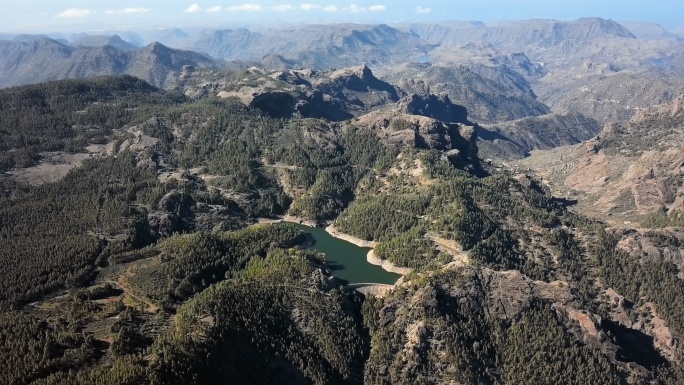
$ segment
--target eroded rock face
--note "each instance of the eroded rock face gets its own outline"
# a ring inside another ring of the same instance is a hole
[[[549,162],[550,158],[534,155],[527,161],[522,162],[542,174],[558,188],[578,198],[580,203],[592,211],[616,216],[624,221],[633,221],[648,214],[665,213],[671,218],[682,217],[684,211],[684,120],[684,96],[668,104],[657,106],[641,111],[628,122],[608,123],[597,136],[578,147],[563,149],[556,155],[563,167],[551,167],[558,177],[548,173],[549,164],[536,163],[535,157]]]
[[[392,145],[426,149],[433,149],[443,151],[443,155],[459,168],[472,168],[476,170],[480,168],[478,159],[475,127],[460,123],[447,123],[428,117],[403,113],[395,110],[383,110],[372,112],[361,117],[352,123],[357,127],[373,130],[387,143]]]
[[[183,232],[194,228],[195,213],[193,209],[194,202],[188,197],[177,191],[172,191],[163,196],[157,205],[156,210],[148,215],[148,219],[152,233],[156,237],[167,237],[177,232]]]
[[[397,104],[396,110],[413,115],[419,115],[433,118],[446,123],[468,123],[467,116],[467,111],[465,107],[453,104],[446,94],[435,95],[431,94],[411,94],[401,99]]]
[[[404,94],[400,89],[376,78],[368,66],[363,66],[325,72],[310,70],[287,70],[274,72],[269,74],[253,73],[253,75],[265,75],[255,81],[259,85],[249,84],[239,84],[236,89],[234,85],[222,84],[231,90],[216,91],[220,98],[238,98],[244,105],[258,109],[271,116],[281,118],[297,116],[308,118],[321,118],[333,121],[347,120],[376,108],[387,106],[397,102]],[[189,94],[195,95],[198,91],[188,90]]]
[[[281,91],[273,91],[269,92],[265,92],[257,94],[254,96],[248,106],[250,107],[258,109],[273,117],[285,118],[292,116],[297,101],[292,95],[287,92]]]

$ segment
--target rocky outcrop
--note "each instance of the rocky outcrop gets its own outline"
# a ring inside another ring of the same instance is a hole
[[[249,107],[259,109],[270,116],[278,118],[284,118],[291,117],[296,109],[297,100],[290,93],[283,91],[269,91],[255,94],[252,98],[248,105]]]
[[[353,67],[334,71],[319,79],[314,84],[314,89],[326,99],[336,100],[345,107],[348,112],[355,113],[366,111],[398,101],[401,95],[399,90],[395,87],[375,77],[370,68],[364,64],[358,67]]]
[[[519,313],[527,309],[536,301],[540,300],[563,305],[570,303],[575,299],[567,283],[559,281],[549,283],[538,281],[533,281],[516,270],[510,271],[495,271],[483,268],[482,277],[488,288],[487,292],[488,310],[491,316],[506,319],[515,319]]]
[[[365,65],[332,71],[322,72],[311,69],[303,70],[284,70],[265,74],[254,72],[255,81],[249,83],[227,84],[214,83],[220,88],[229,88],[217,92],[218,96],[224,98],[236,97],[245,105],[258,109],[271,116],[281,118],[296,116],[307,118],[320,118],[332,121],[344,121],[374,109],[386,106],[398,101],[404,95],[399,89],[375,77],[370,69]],[[196,86],[190,88],[185,92],[193,95],[197,93]]]
[[[392,145],[426,149],[434,149],[443,151],[444,155],[455,165],[460,168],[470,168],[474,170],[479,170],[478,149],[476,141],[477,136],[475,127],[464,124],[448,124],[432,118],[423,116],[406,114],[392,110],[385,110],[372,112],[359,118],[353,125],[367,129],[373,130],[387,143]]]
[[[196,214],[193,210],[194,201],[188,197],[177,191],[172,191],[163,196],[157,205],[156,210],[149,214],[148,219],[151,231],[155,238],[167,237],[175,233],[183,232],[193,228]]]
[[[395,108],[398,111],[406,114],[430,117],[446,123],[469,123],[467,119],[467,110],[465,107],[458,105],[452,103],[447,94],[444,93],[437,95],[427,93],[423,94],[411,94],[406,96],[399,101]]]

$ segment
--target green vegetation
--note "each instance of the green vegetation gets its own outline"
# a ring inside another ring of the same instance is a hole
[[[131,153],[123,153],[119,157],[87,162],[58,182],[37,187],[18,199],[0,203],[0,239],[3,245],[0,249],[0,263],[4,266],[0,287],[0,301],[16,305],[37,299],[42,295],[67,287],[77,287],[85,284],[94,278],[96,260],[107,255],[109,248],[123,250],[141,246],[150,241],[149,226],[145,217],[140,225],[133,223],[136,211],[128,206],[134,203],[141,205],[152,205],[162,197],[165,187],[156,183],[156,173],[136,166],[135,156]],[[105,231],[125,235],[122,239],[107,245],[98,238],[97,231],[101,224]],[[106,215],[99,216],[100,203],[106,207]],[[123,198],[127,205],[109,204]]]
[[[657,211],[648,215],[639,221],[642,226],[648,228],[654,228],[677,227],[684,227],[684,215],[678,212],[673,214],[669,215],[662,211]]]
[[[456,241],[466,250],[472,250],[471,256],[475,261],[497,269],[509,269],[520,268],[523,262],[516,245],[515,236],[525,232],[524,225],[554,228],[564,214],[549,198],[533,187],[525,187],[518,182],[505,176],[492,176],[480,179],[455,168],[448,162],[439,158],[433,151],[420,156],[425,168],[425,176],[433,181],[428,188],[416,188],[391,187],[387,192],[359,198],[337,218],[336,226],[342,231],[364,239],[378,241],[378,255],[400,266],[422,268],[431,265],[435,258],[441,258],[440,254],[430,251],[430,243],[424,239],[429,232],[436,234],[443,238]]]
[[[279,249],[271,251],[265,258],[253,260],[232,279],[212,286],[178,308],[173,321],[146,350],[149,362],[142,361],[139,355],[121,350],[110,368],[84,369],[78,372],[61,372],[50,374],[36,384],[55,384],[62,383],[87,384],[91,381],[108,384],[219,384],[228,382],[251,383],[289,383],[302,381],[315,384],[339,383],[344,384],[361,383],[364,358],[368,353],[368,347],[356,308],[355,297],[348,297],[340,291],[325,289],[312,279],[322,266],[315,256],[301,251],[293,252]],[[117,341],[129,339],[125,346],[132,346],[140,337],[124,326],[110,350],[118,346]],[[226,236],[241,242],[249,238],[249,234],[240,233]]]
[[[183,96],[170,93],[163,93],[141,80],[130,76],[102,77],[85,80],[68,80],[0,90],[0,171],[5,171],[14,167],[27,167],[32,165],[38,160],[40,152],[49,151],[83,152],[86,145],[94,143],[103,144],[109,141],[114,130],[141,120],[148,114],[150,109],[165,108],[185,101]]]
[[[533,382],[539,384],[556,384],[560,383],[575,384],[620,384],[620,378],[616,369],[599,351],[577,343],[572,338],[553,315],[552,309],[546,305],[539,308],[528,310],[517,320],[513,322],[499,342],[501,349],[501,356],[503,365],[502,376],[503,382],[510,383]]]
[[[684,292],[684,282],[677,276],[679,272],[676,266],[669,261],[652,260],[642,261],[616,247],[618,239],[610,234],[603,233],[594,251],[596,255],[600,274],[608,286],[612,287],[637,306],[650,302],[654,303],[659,315],[666,320],[669,327],[676,336],[684,336],[684,307],[680,299]]]
[[[155,350],[164,349],[165,353],[156,364],[162,373],[162,383],[215,384],[230,382],[251,383],[284,383],[306,379],[314,384],[337,383],[359,383],[367,349],[353,304],[344,294],[335,290],[327,292],[310,280],[318,262],[311,255],[293,255],[283,251],[274,251],[264,259],[252,261],[235,279],[214,286],[180,308],[176,320],[177,330],[167,338],[158,340]],[[192,361],[196,367],[187,372],[187,378],[177,371],[189,355],[197,355]],[[206,330],[209,316],[215,324],[210,330]],[[208,360],[198,359],[206,354]],[[199,338],[205,329],[205,337]]]
[[[151,299],[169,306],[174,303],[180,303],[215,283],[231,277],[254,257],[263,257],[268,249],[272,247],[288,248],[300,244],[304,241],[304,234],[292,226],[275,226],[253,227],[234,232],[214,234],[200,232],[189,235],[179,235],[164,240],[145,252],[151,254],[158,254],[160,262],[136,269],[135,274],[130,280],[134,287]]]
[[[355,384],[518,383],[617,384],[645,382],[676,383],[684,377],[677,363],[650,346],[650,305],[677,339],[684,337],[683,286],[675,259],[683,243],[678,236],[656,229],[643,233],[656,248],[667,250],[672,259],[625,253],[601,224],[571,213],[529,177],[504,174],[482,175],[474,147],[457,159],[437,150],[409,148],[388,144],[372,130],[318,119],[275,119],[230,101],[209,98],[196,101],[152,88],[128,76],[59,82],[0,91],[0,170],[34,164],[44,151],[79,151],[93,143],[110,143],[117,149],[109,156],[89,159],[56,182],[29,187],[3,174],[0,189],[0,382],[14,385],[99,384]],[[376,256],[415,270],[383,298],[351,292],[333,276],[324,256],[303,250],[304,234],[291,225],[254,225],[257,218],[287,214],[322,220],[334,220],[338,230],[377,243]],[[627,304],[619,309],[604,298],[607,287],[625,296]],[[128,148],[137,131],[159,142]],[[625,335],[646,335],[645,351],[634,349]],[[568,311],[586,314],[594,325],[578,325]],[[616,322],[629,316],[631,327]],[[675,357],[682,357],[681,348],[673,345]],[[457,257],[463,266],[449,263]]]
[[[555,317],[556,312],[546,303],[534,303],[512,319],[492,317],[485,307],[487,283],[472,270],[444,273],[424,278],[383,300],[373,298],[364,303],[365,319],[371,332],[373,348],[365,371],[365,384],[392,384],[397,383],[432,384],[446,378],[462,383],[526,383],[530,381],[542,384],[620,384],[621,380],[616,367],[598,350],[577,342],[570,331]],[[406,298],[423,298],[420,303],[406,304]]]

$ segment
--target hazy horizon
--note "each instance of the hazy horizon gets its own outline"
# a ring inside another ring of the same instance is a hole
[[[680,2],[666,1],[656,7],[650,2],[631,0],[618,1],[612,0],[598,2],[585,0],[579,0],[572,3],[556,1],[526,0],[513,2],[509,0],[482,0],[476,3],[435,0],[428,0],[419,2],[405,1],[362,0],[351,3],[319,2],[294,3],[269,1],[235,2],[199,2],[172,0],[162,3],[151,0],[143,0],[128,4],[117,1],[107,0],[96,2],[81,0],[58,1],[45,4],[38,0],[26,0],[19,3],[6,4],[0,18],[3,33],[38,33],[49,34],[127,30],[145,30],[161,28],[209,28],[252,24],[263,25],[340,23],[344,22],[397,24],[407,22],[482,21],[488,23],[500,21],[536,19],[574,20],[584,17],[598,17],[620,21],[630,21],[659,24],[664,28],[673,32],[684,25],[677,15],[684,14],[684,4]]]

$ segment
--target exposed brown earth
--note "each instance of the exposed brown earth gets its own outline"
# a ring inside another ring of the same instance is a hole
[[[682,183],[684,168],[684,97],[680,97],[671,103],[640,111],[627,123],[606,125],[597,137],[581,145],[536,152],[530,158],[514,163],[518,167],[531,169],[557,193],[577,198],[586,211],[599,213],[604,216],[609,214],[630,220],[639,216],[663,210],[672,215],[679,213],[684,207],[684,191]]]

